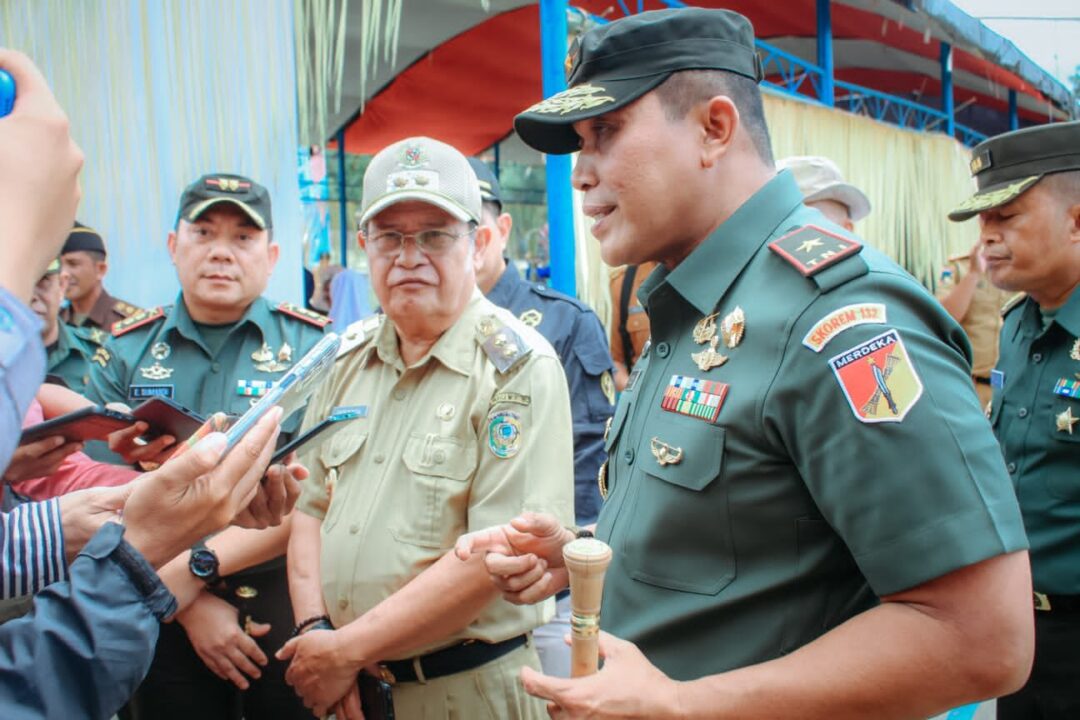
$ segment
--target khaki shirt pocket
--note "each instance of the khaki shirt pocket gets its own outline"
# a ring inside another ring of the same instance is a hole
[[[680,460],[662,466],[651,452],[651,437],[646,434],[636,456],[639,476],[634,483],[636,491],[631,515],[634,531],[626,534],[622,549],[634,580],[676,591],[715,595],[732,582],[736,574],[736,561],[728,507],[728,488],[721,475],[726,430],[696,419],[673,415],[664,419],[664,433],[659,439],[681,452]]]
[[[396,506],[396,516],[390,523],[391,533],[400,542],[431,548],[449,548],[467,528],[468,504],[471,482],[478,463],[476,443],[432,433],[412,433],[407,440],[403,454],[403,461],[408,471],[399,480],[404,484],[393,494],[402,500]]]
[[[325,472],[324,487],[329,500],[329,506],[323,522],[323,530],[331,530],[342,513],[342,509],[347,503],[350,487],[357,483],[347,481],[348,475],[344,470],[345,465],[355,459],[368,437],[368,433],[353,433],[343,432],[333,436],[318,449],[318,460]]]

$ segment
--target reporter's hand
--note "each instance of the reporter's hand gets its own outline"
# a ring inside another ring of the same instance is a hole
[[[239,624],[239,612],[233,605],[207,592],[203,592],[190,606],[176,615],[176,621],[182,625],[193,647],[206,666],[220,678],[232,683],[242,690],[249,688],[248,677],[255,679],[261,677],[260,666],[266,666],[268,659],[253,638],[265,636],[272,629],[269,624],[251,622],[249,626],[249,636]]]
[[[16,83],[16,98],[12,113],[0,120],[0,225],[0,284],[25,302],[29,301],[35,284],[51,261],[57,256],[72,225],[81,193],[78,176],[83,164],[83,154],[70,136],[68,119],[50,90],[43,76],[28,57],[17,51],[0,48],[0,67],[9,72]]]
[[[141,552],[153,567],[158,567],[201,538],[228,525],[254,499],[280,430],[281,409],[275,407],[262,418],[224,458],[219,457],[227,442],[223,433],[211,433],[188,451],[169,461],[158,470],[145,474],[135,481],[124,508],[127,541]]]
[[[29,479],[47,476],[55,472],[66,457],[82,449],[83,445],[78,442],[66,442],[62,436],[51,436],[17,447],[13,454],[10,463],[3,473],[3,481],[9,485]]]
[[[295,454],[290,454],[285,463],[280,463],[270,466],[249,506],[234,519],[233,524],[241,527],[259,529],[279,526],[283,520],[292,510],[300,493],[300,482],[307,478],[309,473],[304,465],[293,462]]]
[[[542,513],[524,513],[507,524],[465,534],[457,539],[454,552],[460,560],[467,560],[474,554],[483,552],[486,566],[492,581],[508,601],[517,604],[533,604],[553,595],[568,585],[569,580],[562,558],[562,546],[574,539],[573,533],[563,527],[553,515]]]
[[[112,487],[92,488],[76,491],[60,496],[59,505],[66,557],[69,564],[73,561],[83,547],[105,522],[118,519],[127,497],[131,490],[130,485]]]
[[[124,461],[130,464],[142,463],[153,463],[160,464],[165,462],[174,450],[176,441],[171,435],[162,435],[146,443],[138,439],[149,430],[149,425],[145,422],[139,421],[128,427],[115,431],[108,436],[109,449],[123,457]]]

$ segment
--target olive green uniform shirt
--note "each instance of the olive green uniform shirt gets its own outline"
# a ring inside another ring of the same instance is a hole
[[[92,398],[103,403],[116,401],[135,406],[151,397],[164,396],[204,416],[220,411],[241,415],[322,337],[324,323],[314,314],[303,320],[289,313],[298,310],[289,304],[275,306],[262,297],[255,300],[241,319],[233,325],[227,338],[216,352],[212,351],[188,313],[181,294],[175,305],[135,315],[114,328],[114,335],[105,346],[111,356],[104,367],[91,367]],[[299,421],[298,415],[285,423],[286,430],[294,429]]]
[[[76,328],[58,321],[58,337],[56,343],[47,348],[47,374],[60,378],[68,388],[84,396],[90,392],[90,378],[91,366],[104,367],[111,356],[103,346],[108,337],[106,332],[96,328]]]
[[[1080,292],[1074,291],[1065,305],[1056,312],[1053,322],[1044,331],[1043,320],[1036,303],[1028,297],[1007,311],[1001,337],[1001,354],[994,377],[995,386],[991,417],[1019,502],[1031,547],[1031,559],[1034,590],[1049,594],[1080,594],[1080,412]]]
[[[335,627],[347,624],[397,591],[447,553],[461,534],[503,523],[523,511],[553,512],[563,523],[573,523],[574,472],[570,406],[564,371],[554,350],[539,334],[476,292],[460,318],[439,339],[423,359],[406,368],[399,354],[397,336],[392,322],[384,321],[370,342],[339,359],[331,377],[313,397],[304,420],[305,428],[319,422],[335,406],[362,405],[367,413],[303,458],[311,473],[304,485],[297,509],[321,520],[321,575],[324,601]],[[551,605],[515,606],[500,598],[491,602],[471,625],[437,643],[408,652],[409,657],[469,639],[493,642],[510,639],[544,623],[551,615]],[[481,345],[507,329],[521,338],[510,344],[531,350],[516,366],[502,373]]]
[[[805,205],[788,171],[771,180],[671,272],[661,265],[645,282],[639,294],[651,318],[652,338],[620,399],[607,441],[609,496],[599,518],[598,533],[614,550],[604,589],[602,628],[636,643],[653,663],[676,679],[686,680],[771,660],[802,646],[877,602],[875,597],[908,589],[972,563],[1026,547],[1019,512],[992,431],[970,388],[970,347],[960,328],[917,281],[869,246],[807,277],[767,244],[811,223],[841,237],[845,232]],[[807,227],[787,254],[824,264],[843,242]],[[691,356],[713,347],[693,337],[700,320],[714,312],[723,363],[703,371]],[[743,337],[723,330],[723,321],[736,318],[736,307],[744,313]],[[875,391],[874,367],[883,370],[889,397]]]

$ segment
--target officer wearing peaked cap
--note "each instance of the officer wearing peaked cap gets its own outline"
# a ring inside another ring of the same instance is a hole
[[[61,309],[61,319],[68,324],[93,328],[107,333],[113,323],[124,319],[138,312],[140,308],[110,295],[103,286],[103,281],[108,269],[106,247],[101,235],[91,228],[76,222],[63,246],[60,259],[63,272],[67,277],[65,295],[70,304]]]
[[[1028,128],[990,138],[974,148],[971,167],[978,190],[949,215],[960,222],[978,214],[982,252],[989,281],[1005,292],[1023,293],[1005,307],[1000,339],[1000,356],[990,377],[993,394],[990,418],[1016,491],[1031,546],[1031,565],[1034,590],[1035,660],[1030,679],[1019,692],[998,700],[998,718],[1059,720],[1080,717],[1080,689],[1074,681],[1080,669],[1080,472],[1080,291],[1080,121]]]
[[[110,356],[103,367],[91,367],[95,399],[137,405],[152,397],[166,397],[204,416],[219,411],[241,415],[321,338],[328,319],[288,303],[274,303],[262,296],[280,251],[271,235],[273,227],[270,194],[261,184],[237,174],[214,173],[199,178],[182,191],[175,230],[168,235],[168,246],[182,289],[173,305],[143,311],[114,324],[107,348]],[[184,589],[176,622],[162,625],[154,661],[131,706],[136,720],[182,718],[302,718],[311,716],[283,680],[285,666],[271,656],[285,641],[293,624],[284,563],[288,524],[257,531],[228,530],[193,548],[161,571]],[[168,441],[167,436],[133,452],[154,453]],[[283,437],[297,429],[299,416],[283,423]]]
[[[514,125],[528,145],[548,153],[578,152],[572,177],[607,264],[661,262],[638,292],[651,321],[652,339],[619,400],[607,442],[606,498],[595,533],[615,551],[606,575],[601,620],[604,667],[596,677],[565,681],[522,671],[526,690],[552,703],[552,717],[923,717],[1021,685],[1031,648],[1026,541],[1007,473],[970,385],[969,348],[958,326],[906,272],[805,204],[791,173],[775,171],[758,83],[761,76],[750,23],[734,12],[693,8],[640,13],[590,30],[571,49],[569,89],[519,114]],[[560,546],[574,536],[547,518],[530,517],[528,543],[499,529],[467,536],[458,543],[459,557],[492,548],[493,540],[508,536],[527,560],[494,551],[484,556],[494,582],[520,602],[545,597],[566,581]],[[548,565],[538,574],[530,556],[541,555]]]

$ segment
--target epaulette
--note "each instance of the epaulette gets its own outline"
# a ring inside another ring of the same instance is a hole
[[[283,302],[274,308],[278,311],[303,321],[319,328],[324,328],[331,323],[331,319],[324,315],[300,306],[287,302]]]
[[[489,315],[482,318],[477,325],[477,341],[481,346],[487,356],[501,374],[507,373],[526,360],[533,350],[516,331],[502,322],[495,315]]]
[[[769,249],[798,270],[804,277],[812,278],[824,292],[868,272],[865,263],[854,264],[848,263],[846,272],[832,272],[820,275],[824,271],[861,252],[864,246],[859,242],[812,224],[808,224],[797,228],[769,244]]]
[[[373,338],[383,322],[385,315],[378,313],[364,318],[349,325],[341,335],[341,342],[335,360],[339,360],[353,351],[364,346]]]
[[[136,314],[142,310],[141,308],[135,306],[120,300],[117,300],[113,305],[113,310],[118,313],[126,317],[130,317]]]
[[[150,310],[141,310],[127,318],[114,322],[111,328],[113,337],[119,337],[139,327],[143,326],[165,316],[164,308],[160,306]]]
[[[1006,316],[1009,312],[1022,303],[1027,297],[1026,292],[1019,292],[1011,297],[1002,307],[1000,313],[1002,317]]]
[[[554,300],[564,302],[580,310],[588,309],[588,306],[578,299],[559,291],[553,289],[540,283],[530,283],[530,287],[534,293],[550,300]]]

